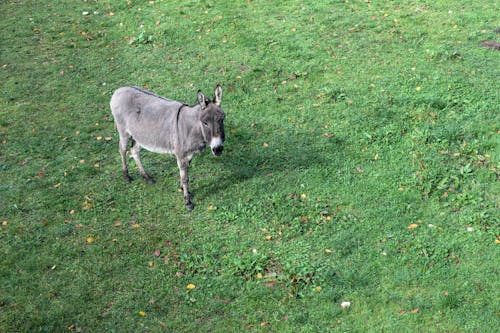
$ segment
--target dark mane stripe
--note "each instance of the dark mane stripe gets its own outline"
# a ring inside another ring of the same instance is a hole
[[[170,102],[177,102],[177,101],[165,98],[166,97],[160,96],[148,90],[135,86],[130,86],[130,88],[131,88],[138,91],[148,95],[151,96],[156,97],[163,100]],[[183,104],[181,107],[181,108],[185,106],[194,107],[197,105],[198,105],[198,103],[192,104],[194,105],[190,105],[180,102],[178,102]],[[213,102],[211,101],[207,99],[207,102]]]
[[[170,102],[175,102],[174,100],[168,99],[164,97],[158,95],[152,92],[136,86],[132,86],[130,87],[138,91],[148,95],[153,96],[160,99]]]

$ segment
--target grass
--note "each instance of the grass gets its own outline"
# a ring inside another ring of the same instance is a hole
[[[494,2],[484,0],[465,5],[460,1],[319,1],[309,4],[298,1],[84,1],[1,1],[0,86],[0,280],[0,331],[52,332],[261,331],[279,332],[374,331],[403,332],[492,332],[499,324],[499,122],[498,51],[480,46],[482,40],[498,41],[498,9]],[[208,152],[194,158],[191,173],[195,210],[187,213],[177,186],[178,171],[174,158],[145,152],[142,160],[158,182],[153,187],[139,180],[127,185],[122,181],[116,134],[108,104],[113,90],[132,83],[184,102],[194,102],[198,88],[211,95],[217,82],[223,83],[227,139],[223,156],[215,160]]]

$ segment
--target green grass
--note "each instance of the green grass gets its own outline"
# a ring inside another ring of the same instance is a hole
[[[493,332],[500,324],[499,246],[496,241],[499,234],[499,52],[479,45],[484,40],[499,41],[498,7],[494,1],[336,1],[137,1],[23,1],[0,1],[0,222],[0,331],[5,332],[113,332],[348,332]],[[198,88],[211,95],[217,82],[223,85],[227,135],[224,154],[216,160],[207,152],[194,158],[190,172],[195,211],[186,212],[181,194],[177,192],[178,172],[174,157],[144,152],[143,161],[158,183],[152,187],[141,181],[136,167],[130,171],[136,179],[132,184],[123,183],[115,129],[108,105],[113,90],[132,83],[181,101],[194,103]],[[344,300],[352,303],[348,309],[339,307]]]

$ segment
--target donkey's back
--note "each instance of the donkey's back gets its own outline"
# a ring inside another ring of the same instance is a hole
[[[174,114],[178,107],[183,105],[182,103],[165,98],[143,89],[136,87],[123,87],[116,90],[113,95],[110,102],[112,113],[116,121],[123,122],[122,125],[139,122],[153,122],[157,124],[158,120],[165,121],[173,120]]]

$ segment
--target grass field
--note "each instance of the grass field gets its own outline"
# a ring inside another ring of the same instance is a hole
[[[278,1],[0,0],[0,223],[0,332],[493,332],[500,327],[499,239],[500,116],[499,51],[481,46],[482,41],[500,41],[497,1]],[[187,213],[178,185],[178,170],[174,157],[144,152],[142,161],[158,182],[151,186],[142,181],[132,161],[131,175],[136,179],[129,185],[122,178],[117,136],[108,104],[114,89],[124,85],[137,85],[174,99],[194,104],[198,88],[212,96],[216,83],[223,84],[226,137],[224,155],[214,159],[208,151],[194,158],[190,172],[194,211]]]

